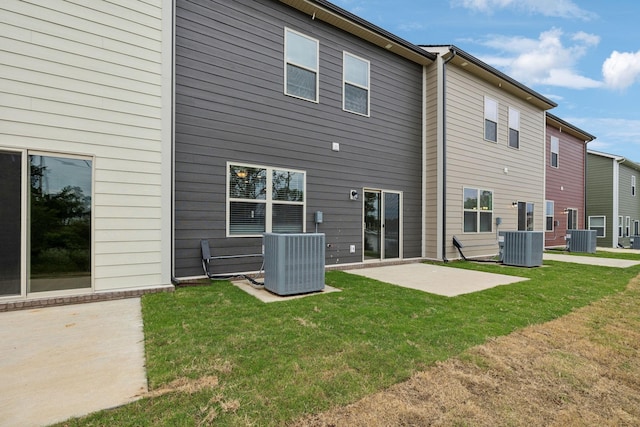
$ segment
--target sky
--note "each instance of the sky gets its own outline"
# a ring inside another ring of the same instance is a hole
[[[622,156],[640,164],[640,1],[636,0],[339,0],[331,1],[337,5],[382,28],[414,44],[454,45],[559,104],[549,112],[597,138],[588,144],[589,149]]]

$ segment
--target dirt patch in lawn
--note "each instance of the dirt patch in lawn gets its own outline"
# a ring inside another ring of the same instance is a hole
[[[508,336],[492,339],[483,345],[472,348],[457,358],[448,360],[382,392],[367,397],[353,404],[299,420],[292,424],[299,427],[320,426],[592,426],[640,426],[640,275],[631,281],[626,291],[612,296],[551,322],[526,328]]]

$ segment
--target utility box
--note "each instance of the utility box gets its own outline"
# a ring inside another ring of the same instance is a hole
[[[640,235],[634,235],[636,236],[632,236],[633,242],[632,240],[631,248],[634,249],[640,249]]]
[[[533,267],[542,266],[543,262],[544,232],[528,231],[505,231],[500,234],[504,234],[504,241],[502,251],[502,263],[506,265],[528,267]]]
[[[567,246],[569,251],[573,252],[596,253],[597,234],[597,230],[579,230],[573,229],[571,230],[567,230]]]
[[[278,295],[293,295],[320,291],[324,289],[325,269],[325,235],[321,233],[297,233],[293,234],[268,233],[264,234],[264,288]]]

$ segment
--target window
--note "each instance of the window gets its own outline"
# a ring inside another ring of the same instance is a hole
[[[289,29],[285,29],[285,94],[315,102],[318,102],[318,68],[319,44],[317,40],[313,39]]]
[[[520,114],[518,110],[509,107],[509,139],[508,143],[510,147],[515,148],[519,148],[519,143],[520,121]]]
[[[369,93],[370,65],[369,61],[357,57],[344,51],[343,56],[343,110],[367,116],[369,115]]]
[[[493,142],[497,142],[497,133],[498,111],[498,105],[496,101],[490,98],[486,97],[484,99],[484,137],[485,139]]]
[[[492,201],[493,195],[492,191],[470,188],[463,189],[464,232],[491,232],[493,221],[493,203]]]
[[[528,202],[518,202],[518,230],[525,231],[534,231],[534,203]]]
[[[634,223],[634,236],[636,236],[640,235],[640,222],[639,220],[635,220]]]
[[[632,176],[631,179],[631,195],[634,196],[636,195],[636,176]]]
[[[551,136],[551,144],[550,163],[552,167],[556,167],[556,169],[559,165],[559,140],[557,137]]]
[[[548,231],[553,231],[554,229],[554,201],[546,201],[545,218],[545,230]]]
[[[237,164],[228,164],[228,224],[227,228],[229,236],[260,236],[266,232],[289,233],[304,232],[305,192],[305,172],[266,167]]]
[[[630,236],[631,228],[631,219],[628,215],[625,219],[625,236],[628,237]]]
[[[589,224],[589,230],[597,230],[597,237],[606,237],[606,216],[589,216],[588,220]]]
[[[623,237],[623,216],[619,216],[618,219],[618,237]]]

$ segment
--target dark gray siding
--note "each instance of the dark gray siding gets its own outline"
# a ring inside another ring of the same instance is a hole
[[[404,258],[421,256],[421,149],[422,67],[308,16],[276,1],[266,0],[204,0],[190,1],[178,0],[176,8],[176,120],[175,187],[175,275],[183,277],[201,274],[199,239],[208,238],[215,254],[226,255],[260,251],[261,240],[253,238],[225,238],[226,214],[225,194],[226,162],[230,161],[304,170],[307,174],[306,231],[314,231],[313,214],[318,209],[324,211],[324,222],[318,230],[327,234],[327,264],[354,263],[362,260],[362,203],[348,200],[349,189],[376,188],[404,192]],[[320,40],[320,79],[318,104],[283,95],[284,26]],[[371,117],[364,117],[342,111],[342,55],[344,50],[371,61]],[[218,266],[218,272],[255,270],[260,266],[245,259]],[[332,142],[340,143],[340,152],[331,151]],[[352,243],[358,248],[355,254],[348,253]]]
[[[588,216],[606,216],[606,238],[598,238],[597,246],[612,247],[614,237],[617,233],[617,229],[614,227],[613,208],[613,159],[589,153],[587,156],[587,180],[586,205],[587,223],[585,227],[588,227]]]

